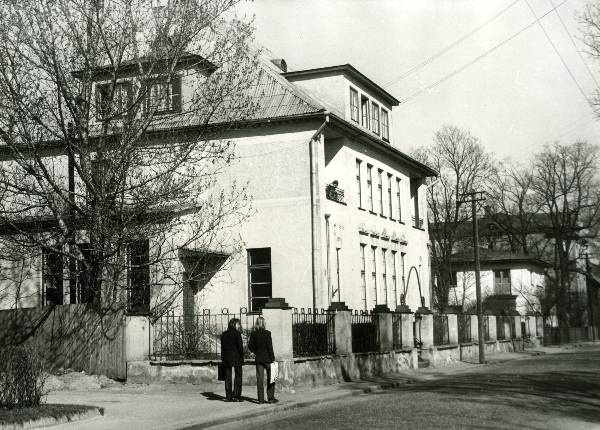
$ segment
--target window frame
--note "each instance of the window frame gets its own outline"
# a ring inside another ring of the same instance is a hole
[[[42,283],[43,305],[61,305],[65,304],[64,301],[65,261],[64,257],[61,253],[55,252],[47,248],[42,248]],[[60,260],[60,263],[54,264],[50,267],[48,266],[50,258]],[[50,290],[56,290],[56,293],[49,295],[47,282],[50,282],[51,285]],[[60,271],[53,272],[60,266]],[[51,300],[47,300],[49,296],[53,297]]]
[[[361,282],[362,296],[363,306],[364,310],[367,310],[367,296],[366,273],[366,251],[365,253],[366,244],[360,243],[360,254],[361,268],[360,272],[361,276]]]
[[[368,202],[368,207],[369,211],[373,213],[374,206],[373,199],[372,173],[373,165],[369,164],[367,164],[367,188],[368,196],[367,194]]]
[[[387,174],[388,182],[388,200],[389,218],[393,220],[393,209],[392,188],[392,179],[393,175],[389,173]]]
[[[399,223],[400,222],[402,222],[402,201],[401,184],[402,180],[400,178],[396,177],[396,187],[397,185],[396,196],[398,209],[397,214]]]
[[[258,299],[269,299],[273,297],[273,288],[272,265],[272,247],[262,247],[260,248],[248,248],[247,251],[248,288],[248,308],[251,313],[258,313],[262,311],[264,305],[255,309],[253,304],[253,300]],[[265,269],[269,268],[269,282],[252,282],[252,269]],[[251,256],[252,252],[259,251],[269,250],[269,263],[263,263],[253,264]],[[270,295],[266,296],[253,296],[253,285],[270,285]]]
[[[172,76],[170,79],[166,76],[160,76],[146,80],[143,84],[143,112],[145,116],[149,114],[153,106],[153,97],[152,90],[155,85],[165,85],[167,89],[168,93],[166,97],[168,104],[166,108],[160,109],[158,104],[153,112],[153,115],[162,115],[182,112],[181,111],[181,85],[182,85],[180,76]]]
[[[120,80],[122,81],[99,83],[95,84],[96,119],[100,121],[106,121],[116,119],[121,119],[132,115],[133,89],[133,84],[132,80]],[[115,104],[116,89],[115,91],[112,87],[121,89],[119,95],[118,103],[119,105],[117,113],[113,113]],[[110,92],[112,95],[112,99],[111,106],[108,106],[108,101],[102,99],[108,97]],[[125,106],[123,106],[122,92],[122,88],[125,88],[126,96]]]
[[[377,280],[377,258],[376,256],[377,246],[371,245],[371,278],[373,291],[374,295],[373,299],[374,301],[374,305],[377,305],[378,301]]]
[[[357,185],[358,201],[358,208],[362,209],[362,187],[361,168],[362,162],[361,160],[357,158],[356,161],[356,181]]]
[[[382,108],[381,109],[380,119],[381,125],[381,136],[383,140],[388,141],[389,141],[389,133],[390,129],[389,124],[389,113],[386,109]]]
[[[130,315],[142,315],[150,313],[150,287],[151,283],[150,272],[150,241],[146,238],[142,238],[129,243],[127,257],[128,255],[128,267],[127,300],[127,313]],[[141,298],[140,302],[133,302],[133,294],[140,294]],[[139,285],[134,285],[134,281],[137,284],[138,279],[143,280]],[[134,250],[138,251],[139,253],[133,254]],[[143,251],[139,252],[138,249],[143,249]],[[141,261],[134,261],[134,258]]]
[[[379,104],[373,101],[371,101],[371,129],[375,134],[379,135],[380,133],[380,109]]]
[[[359,98],[359,94],[357,90],[351,87],[350,88],[350,112],[351,120],[357,122],[355,123],[359,123],[360,119],[360,111]]]
[[[361,95],[361,100],[360,98],[361,106],[360,104],[361,110],[361,124],[364,128],[369,129],[370,129],[370,100],[367,96]]]
[[[385,216],[384,213],[383,191],[383,171],[382,169],[378,169],[378,190],[379,194],[378,199],[379,197],[379,212],[381,216]]]

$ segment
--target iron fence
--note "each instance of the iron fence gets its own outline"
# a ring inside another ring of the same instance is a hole
[[[393,342],[393,350],[397,350],[402,348],[402,314],[394,312],[392,315],[392,320]]]
[[[459,343],[468,343],[472,342],[471,323],[471,314],[457,314],[458,322],[458,331]]]
[[[448,315],[444,314],[433,314],[433,325],[434,345],[445,345],[450,343],[449,332]]]
[[[293,357],[305,357],[335,354],[335,313],[326,312],[323,308],[320,313],[317,310],[313,311],[309,308],[306,312],[302,307],[300,313],[296,308],[292,315]]]
[[[377,315],[372,313],[364,312],[358,313],[356,310],[352,317],[351,331],[352,333],[352,349],[354,353],[369,352],[376,352],[378,349],[378,332]]]
[[[483,318],[483,328],[484,340],[485,342],[490,341],[491,337],[490,338],[490,334],[489,315],[484,315]]]
[[[157,360],[170,360],[195,359],[216,360],[220,359],[220,335],[227,329],[230,318],[240,318],[242,329],[242,338],[245,358],[249,358],[250,354],[247,347],[249,335],[253,328],[256,319],[260,314],[248,313],[246,308],[241,308],[239,313],[230,313],[228,309],[223,309],[220,314],[212,314],[208,309],[199,314],[189,315],[178,315],[173,311],[165,314],[153,321],[153,350],[152,359]]]

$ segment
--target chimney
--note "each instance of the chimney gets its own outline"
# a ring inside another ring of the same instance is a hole
[[[284,73],[288,72],[287,71],[287,64],[284,59],[280,58],[275,58],[277,59],[271,59],[271,62],[275,65]]]

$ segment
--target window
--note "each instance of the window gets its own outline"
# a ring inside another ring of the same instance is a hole
[[[371,273],[373,293],[373,299],[375,306],[378,302],[377,286],[376,253],[376,247],[372,245],[371,250]]]
[[[362,295],[363,309],[367,311],[367,297],[366,276],[366,272],[365,249],[366,245],[362,244],[360,246],[361,269],[361,283]]]
[[[503,269],[499,270],[494,270],[494,294],[498,295],[507,294],[511,294],[511,286],[510,269]]]
[[[63,280],[64,276],[63,255],[44,248],[42,255],[43,263],[42,279],[44,298],[44,303],[47,305],[63,305]]]
[[[146,83],[144,102],[144,112],[147,114],[153,111],[156,114],[179,112],[181,109],[181,77],[173,77],[172,82],[168,82],[167,78],[160,78]]]
[[[369,104],[369,99],[364,97],[361,97],[361,110],[362,116],[361,125],[366,128],[370,128]]]
[[[248,250],[249,295],[251,312],[259,312],[272,296],[272,283],[271,260],[271,248],[257,248]]]
[[[337,288],[335,294],[334,292],[334,297],[337,296],[337,301],[341,301],[341,294],[340,287],[341,289],[340,276],[340,248],[336,248],[336,281],[337,285],[336,286]]]
[[[393,219],[393,209],[392,188],[392,175],[388,173],[388,180],[387,184],[388,186],[387,190],[388,206],[389,217]]]
[[[388,302],[388,294],[387,273],[387,250],[382,248],[382,286],[384,294],[383,295],[384,302],[387,306]]]
[[[372,166],[368,164],[367,165],[367,178],[368,204],[368,208],[372,213],[373,211],[373,199],[372,178]]]
[[[350,101],[351,119],[356,122],[360,121],[359,120],[359,113],[358,96],[358,92],[350,87]]]
[[[92,256],[92,250],[89,243],[78,244],[85,262],[81,260],[76,261],[75,267],[76,271],[75,277],[76,283],[76,300],[71,299],[71,303],[92,303],[94,299],[93,283],[91,277],[91,271],[89,266]]]
[[[129,281],[127,303],[127,311],[131,314],[140,314],[149,313],[150,309],[150,263],[149,242],[148,238],[132,242],[129,246]]]
[[[357,199],[358,207],[362,209],[362,196],[361,175],[361,160],[357,159],[356,162],[356,173],[357,195]]]
[[[132,98],[132,87],[131,82],[126,81],[113,84],[98,84],[96,87],[96,100],[97,118],[100,120],[119,118],[127,114],[131,104]]]
[[[380,113],[378,104],[377,104],[373,102],[371,106],[372,112],[372,131],[377,134],[381,133],[380,132]]]
[[[383,194],[383,183],[382,175],[383,171],[380,169],[378,169],[378,202],[380,214],[383,216],[384,215]]]
[[[397,269],[396,267],[397,263],[396,261],[397,251],[393,251],[391,252],[392,258],[392,285],[394,297],[394,304],[396,308],[398,305],[397,278]]]
[[[398,221],[402,222],[402,213],[401,192],[401,180],[398,178],[396,178],[396,197],[398,210],[397,214],[398,218]]]
[[[410,185],[411,199],[413,203],[413,226],[416,228],[423,228],[423,221],[420,217],[420,207],[419,194],[420,180],[416,178],[411,178]]]
[[[389,140],[389,118],[388,113],[385,109],[381,109],[381,134],[383,139],[385,140]]]

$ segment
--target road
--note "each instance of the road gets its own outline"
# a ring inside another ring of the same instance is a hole
[[[492,365],[478,367],[468,371],[450,375],[440,375],[428,380],[415,381],[399,388],[305,408],[257,419],[223,425],[219,429],[285,429],[344,429],[365,428],[369,429],[392,428],[528,429],[600,429],[600,347],[590,347],[566,352],[544,355]]]

